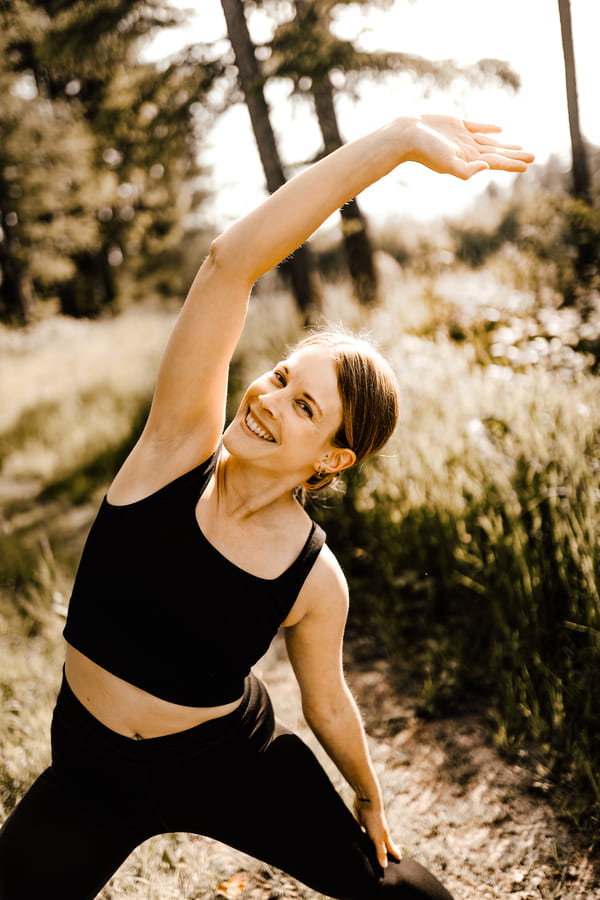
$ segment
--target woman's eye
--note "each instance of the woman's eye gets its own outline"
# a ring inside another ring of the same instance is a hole
[[[297,403],[302,412],[312,418],[313,414],[311,407],[304,401],[300,400]]]
[[[283,373],[279,371],[274,371],[274,376],[277,381],[283,386],[285,386],[286,382],[285,377]]]

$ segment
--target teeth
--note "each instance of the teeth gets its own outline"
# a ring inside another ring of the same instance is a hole
[[[274,442],[274,438],[266,432],[252,415],[252,413],[248,410],[245,421],[250,430],[262,439],[270,442]]]

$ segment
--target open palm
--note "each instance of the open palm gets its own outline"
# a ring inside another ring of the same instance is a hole
[[[439,173],[453,175],[464,180],[485,169],[513,172],[524,172],[535,156],[517,145],[504,144],[489,135],[501,132],[500,127],[490,124],[477,123],[441,115],[422,115],[415,123],[415,138],[410,159],[420,163]]]

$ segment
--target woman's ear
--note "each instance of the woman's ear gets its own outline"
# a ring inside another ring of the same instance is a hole
[[[317,471],[330,474],[338,474],[354,465],[356,461],[356,454],[350,448],[338,448],[334,448],[321,460],[319,465],[315,467]]]

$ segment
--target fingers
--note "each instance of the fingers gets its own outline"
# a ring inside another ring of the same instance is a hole
[[[472,138],[476,144],[482,147],[494,147],[496,148],[500,147],[507,150],[516,151],[522,151],[522,145],[513,145],[504,143],[486,135],[481,137],[477,134],[473,134]]]
[[[490,169],[511,172],[523,172],[527,170],[529,164],[533,159],[533,155],[524,151],[520,152],[509,151],[500,153],[496,152],[482,153],[482,157],[487,163]]]
[[[376,849],[378,862],[382,869],[387,868],[388,862],[387,849],[385,844],[376,844]]]
[[[390,836],[384,813],[380,809],[379,812],[363,810],[360,802],[355,798],[355,815],[361,828],[369,837],[374,845],[378,862],[383,870],[388,866],[388,854],[400,861],[401,853],[393,843]]]
[[[384,822],[384,827],[378,830],[374,833],[367,829],[367,832],[374,844],[378,861],[382,869],[387,868],[390,855],[398,861],[402,860],[402,853],[392,841],[387,826]]]
[[[398,861],[401,861],[402,857],[402,853],[400,849],[394,843],[388,835],[386,846],[387,853],[392,856]]]
[[[493,125],[464,121],[463,123],[467,129],[471,134],[472,138],[479,147],[482,154],[499,150],[508,158],[521,161],[528,164],[534,161],[535,157],[533,153],[523,150],[521,145],[508,144],[497,140],[488,135],[492,132],[497,133],[501,131],[500,127]]]
[[[469,131],[473,133],[480,133],[484,134],[493,133],[498,133],[502,131],[501,127],[494,124],[486,123],[476,123],[466,120],[462,120],[463,124],[467,129]]]
[[[465,181],[484,169],[517,173],[525,172],[534,158],[533,154],[520,149],[509,149],[499,146],[479,147],[478,159],[470,160],[459,157],[455,161],[453,174]]]
[[[525,150],[519,145],[508,145],[486,139],[485,141],[481,140],[476,140],[478,148],[480,154],[492,153],[499,153],[508,158],[519,160],[527,163],[531,163],[535,157],[533,153]]]
[[[379,840],[373,839],[376,848],[376,852],[379,864],[384,869],[387,867],[390,855],[399,862],[402,858],[402,853],[392,840],[386,829],[384,836]]]
[[[385,833],[376,835],[370,834],[369,835],[375,847],[378,862],[382,869],[387,868],[388,862],[388,848],[389,836]]]

